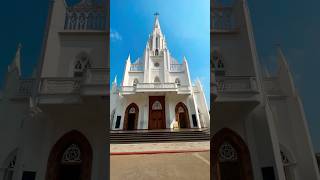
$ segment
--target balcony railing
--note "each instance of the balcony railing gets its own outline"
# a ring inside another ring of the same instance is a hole
[[[79,92],[80,86],[80,79],[70,78],[46,78],[42,79],[40,87],[40,94],[50,94],[54,95],[59,94],[74,94]]]
[[[234,32],[238,31],[239,27],[236,24],[235,18],[233,12],[233,8],[231,7],[217,7],[219,8],[214,8],[214,11],[211,13],[212,21],[210,25],[214,33],[227,33]]]
[[[108,79],[107,75],[108,71],[107,68],[91,68],[86,70],[83,77],[77,78],[72,77],[68,78],[44,78],[41,80],[40,89],[40,94],[76,94],[80,93],[80,88],[82,92],[84,90],[81,88],[88,87],[95,88],[99,91],[105,91],[100,93],[103,94],[107,91]]]
[[[68,6],[66,10],[65,21],[64,29],[67,30],[106,30],[106,24],[107,26],[106,19],[106,9],[104,5],[103,4],[93,3],[89,3],[85,1],[81,1],[80,3],[74,6],[69,7]]]
[[[236,76],[232,77],[228,76],[230,77],[216,77],[216,81],[214,84],[216,90],[218,95],[224,93],[233,93],[258,92],[257,82],[255,77],[250,77]]]
[[[136,89],[176,89],[177,87],[176,83],[138,83],[136,87]]]
[[[183,72],[184,71],[184,67],[183,64],[170,64],[170,71],[173,72]]]
[[[131,64],[130,67],[130,71],[143,71],[144,69],[143,64]]]
[[[106,85],[108,81],[107,72],[108,74],[107,68],[91,68],[86,71],[83,81],[83,84],[88,85]]]
[[[277,78],[271,77],[267,78],[264,78],[263,83],[263,88],[265,93],[269,95],[282,95],[284,94],[278,81]]]
[[[16,96],[19,97],[28,97],[32,95],[32,91],[34,86],[34,81],[35,83],[34,79],[21,79],[19,85]]]
[[[191,88],[188,86],[179,86],[175,83],[139,83],[134,86],[122,86],[119,88],[119,92],[123,94],[134,94],[137,92],[177,92],[178,94],[182,94],[191,93]]]

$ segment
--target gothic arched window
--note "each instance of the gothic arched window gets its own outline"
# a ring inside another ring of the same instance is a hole
[[[139,83],[138,79],[134,79],[133,84],[133,86],[135,86]]]
[[[160,83],[160,81],[159,77],[155,77],[154,82],[156,83]]]
[[[152,106],[152,110],[162,110],[162,106],[160,102],[159,101],[155,101]]]
[[[91,65],[89,57],[87,53],[83,52],[79,53],[76,57],[76,59],[74,67],[74,76],[77,77],[82,77],[85,70],[86,71],[89,67],[90,69]]]
[[[179,85],[180,87],[181,83],[179,78],[176,78],[175,83],[176,83],[178,87]]]
[[[213,53],[212,63],[211,61],[212,69],[213,69],[216,76],[224,76],[225,74],[225,67],[222,56],[221,56],[219,52],[215,51]]]
[[[155,51],[155,56],[158,56],[159,54],[159,52],[157,48]]]

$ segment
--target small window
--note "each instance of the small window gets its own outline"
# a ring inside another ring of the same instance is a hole
[[[155,56],[158,56],[159,54],[159,52],[157,48],[155,51]]]
[[[273,180],[277,179],[275,177],[274,168],[271,166],[267,166],[269,167],[263,167],[261,168],[262,172],[263,180]]]
[[[116,128],[120,128],[121,116],[117,116],[115,127]]]
[[[193,124],[194,127],[198,127],[197,119],[195,114],[192,114],[192,118]]]
[[[154,64],[155,67],[159,67],[161,65],[157,62],[155,63]]]
[[[85,71],[89,68],[91,68],[91,65],[88,54],[86,52],[82,52],[80,53],[76,56],[76,60],[74,66],[74,77],[82,77]]]
[[[180,80],[177,78],[175,81],[175,82],[177,85],[178,86],[182,85],[181,84]]]
[[[224,76],[225,74],[225,67],[222,56],[218,53],[220,52],[214,51],[213,54],[213,62],[211,63],[213,67],[212,67],[216,76]]]
[[[35,180],[36,174],[36,172],[32,171],[24,171],[22,176],[22,180]]]
[[[139,83],[138,79],[134,79],[133,84],[133,86],[135,86]]]

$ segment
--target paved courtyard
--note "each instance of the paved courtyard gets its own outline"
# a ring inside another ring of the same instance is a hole
[[[151,143],[142,143],[122,144],[111,144],[110,147],[110,151],[111,155],[124,154],[146,153],[169,152],[190,152],[197,151],[195,152],[205,151],[209,151],[210,149],[210,141],[199,141],[197,142],[171,142]]]
[[[210,180],[210,154],[209,150],[204,152],[196,152],[174,153],[147,154],[121,155],[111,155],[110,159],[111,159],[110,163],[111,167],[110,172],[110,176],[112,180]]]

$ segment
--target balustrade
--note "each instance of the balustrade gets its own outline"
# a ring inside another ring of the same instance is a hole
[[[219,93],[234,92],[253,92],[258,91],[256,81],[257,80],[253,77],[225,77],[221,78],[217,78],[216,82],[214,85],[219,95]]]
[[[17,96],[22,97],[27,97],[32,95],[32,92],[34,84],[34,79],[23,79],[21,80],[20,81],[19,87],[18,89]]]
[[[43,94],[71,94],[79,92],[80,85],[80,81],[79,79],[71,78],[45,78],[47,79],[42,79],[41,84],[40,93]]]
[[[107,84],[108,79],[107,76],[107,68],[89,68],[91,69],[87,69],[83,82],[85,84],[101,84],[99,85]]]
[[[144,69],[143,64],[131,64],[130,69],[130,71],[143,71]]]
[[[106,30],[106,11],[105,7],[101,4],[95,3],[89,3],[85,1],[82,2],[84,3],[80,3],[74,6],[68,7],[67,7],[66,11],[65,20],[65,24],[64,29],[67,30]]]
[[[180,72],[184,71],[184,69],[183,64],[170,64],[170,71],[175,72]]]
[[[214,16],[210,18],[213,19],[213,23],[211,23],[211,30],[212,28],[214,32],[227,31],[234,31],[236,28],[234,16],[232,7],[221,7],[219,8],[214,8],[214,10],[211,16]]]

